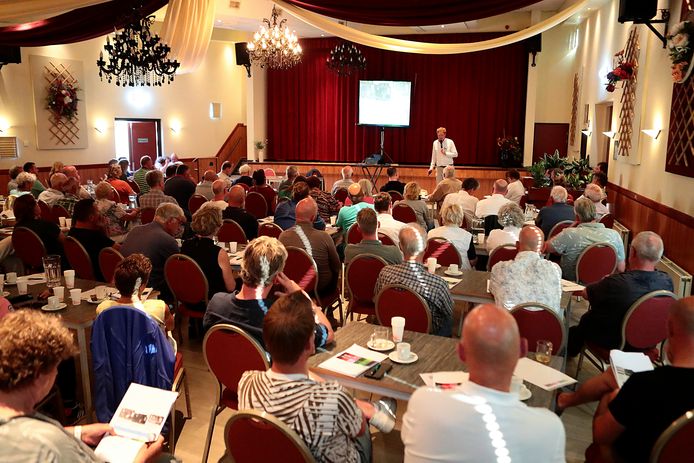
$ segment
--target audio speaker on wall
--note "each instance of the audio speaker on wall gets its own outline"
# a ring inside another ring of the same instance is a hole
[[[250,61],[246,42],[237,42],[235,44],[236,64],[242,66],[250,65]]]
[[[21,63],[21,52],[20,47],[6,46],[0,46],[0,63],[4,64],[17,63],[15,64]]]
[[[656,15],[658,0],[620,0],[618,21],[621,23],[630,22],[642,23],[652,18]]]
[[[538,53],[542,51],[542,34],[538,34],[531,37],[526,40],[526,46],[528,53]]]

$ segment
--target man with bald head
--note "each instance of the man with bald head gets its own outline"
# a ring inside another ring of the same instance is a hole
[[[540,254],[544,242],[542,230],[534,226],[526,226],[521,229],[516,247],[518,252],[514,260],[499,262],[492,268],[490,282],[490,292],[494,295],[496,304],[509,310],[520,303],[535,302],[547,305],[562,319],[563,313],[560,305],[561,299],[561,270],[558,264],[545,259]]]
[[[138,186],[140,190],[140,194],[145,194],[149,192],[149,186],[146,181],[146,176],[148,172],[154,169],[153,159],[149,155],[145,155],[140,158],[140,167],[133,175],[133,179]]]
[[[87,190],[81,184],[81,178],[77,169],[74,165],[70,165],[63,168],[63,173],[70,179],[74,179],[79,187],[78,196],[79,199],[87,199],[92,197]]]
[[[227,208],[228,204],[225,198],[227,193],[226,188],[228,183],[224,180],[219,179],[212,182],[212,189],[213,197],[207,202],[205,204],[215,207],[223,211]]]
[[[344,166],[341,170],[341,174],[342,178],[334,183],[332,187],[331,192],[333,195],[340,189],[344,188],[348,188],[355,183],[352,178],[353,172],[352,167],[348,166]]]
[[[505,197],[508,190],[508,184],[506,180],[502,179],[497,179],[493,185],[492,195],[490,197],[480,200],[477,204],[475,211],[475,215],[479,218],[484,218],[491,215],[498,215],[499,208],[503,205],[512,201]]]
[[[211,200],[214,195],[213,192],[213,184],[218,178],[217,174],[211,170],[207,170],[204,174],[201,182],[199,182],[195,189],[195,194],[201,195],[205,197],[208,201]]]
[[[39,194],[38,199],[44,201],[49,207],[53,207],[58,200],[64,196],[63,191],[68,179],[66,175],[62,173],[55,173],[49,178],[50,187]]]
[[[358,183],[353,183],[348,188],[348,195],[353,205],[341,207],[339,211],[336,222],[336,226],[342,229],[345,234],[345,237],[349,229],[356,221],[357,215],[359,211],[365,208],[375,209],[373,205],[363,201],[364,197],[364,193],[361,187]]]
[[[223,219],[233,220],[237,222],[245,232],[247,240],[250,241],[258,236],[258,222],[256,218],[245,210],[245,203],[246,191],[242,186],[236,185],[231,188],[226,196],[228,206],[222,213]],[[225,180],[219,180],[225,182]]]
[[[462,182],[455,178],[455,169],[453,165],[447,165],[442,170],[443,178],[437,185],[434,191],[429,196],[429,201],[439,203],[439,207],[441,205],[444,199],[448,194],[457,193],[462,189]]]
[[[546,408],[532,408],[519,401],[516,394],[510,392],[511,379],[519,357],[525,355],[515,320],[508,311],[488,303],[475,308],[465,319],[458,354],[467,367],[470,379],[453,390],[443,390],[432,387],[423,387],[416,390],[409,401],[407,411],[404,416],[401,434],[405,449],[405,462],[484,462],[501,461],[503,456],[514,463],[535,462],[565,462],[565,434],[563,424],[557,416]]]
[[[389,265],[383,268],[379,274],[374,291],[375,296],[387,285],[396,284],[405,285],[421,296],[426,301],[431,314],[433,334],[448,337],[452,334],[452,317],[453,303],[448,289],[448,285],[444,279],[437,275],[429,273],[423,263],[423,256],[426,245],[427,235],[423,228],[414,222],[403,227],[399,233],[399,246],[403,256],[403,262],[396,265]]]

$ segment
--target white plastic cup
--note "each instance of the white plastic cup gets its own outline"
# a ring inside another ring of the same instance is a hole
[[[523,385],[523,380],[520,376],[513,375],[511,381],[510,388],[510,392],[515,395],[518,396],[520,395],[521,386]]]
[[[66,218],[65,221],[65,225],[67,228],[71,228],[72,223],[72,219],[70,218]]]
[[[398,343],[402,342],[403,338],[405,322],[405,317],[392,317],[391,320],[392,333],[392,337],[394,342]]]
[[[28,291],[28,281],[24,279],[16,279],[16,283],[19,296],[20,295],[26,295]]]
[[[426,264],[427,268],[430,273],[435,273],[437,263],[437,259],[432,257],[431,257],[427,259]]]
[[[451,264],[448,269],[450,273],[458,273],[459,271],[459,269],[458,264]]]
[[[77,288],[73,289],[72,288],[69,292],[71,300],[73,305],[80,305],[81,301],[81,289]]]
[[[63,216],[59,217],[59,224],[61,228],[65,228],[66,226],[66,217],[61,217]]]
[[[403,342],[401,342],[397,344],[397,355],[400,360],[405,361],[409,360],[411,357],[411,348],[409,343]]]
[[[238,243],[236,242],[229,242],[229,249],[232,254],[237,252],[238,247]]]
[[[95,293],[96,297],[98,300],[102,300],[106,298],[106,286],[100,285],[95,288]]]
[[[179,248],[182,246],[182,239],[177,238],[176,241]]]
[[[56,308],[59,304],[60,301],[59,300],[58,296],[51,296],[47,298],[47,300],[49,308]]]
[[[485,240],[485,234],[483,233],[479,233],[477,234],[478,244],[484,244]]]
[[[330,217],[330,224],[331,226],[335,226],[337,218],[337,216],[333,216],[335,215],[331,216]]]
[[[8,284],[13,284],[17,283],[17,273],[15,272],[8,272],[6,275],[6,280]]]
[[[65,285],[68,288],[73,288],[75,284],[75,271],[73,270],[66,270],[62,273],[64,273]]]
[[[58,298],[61,303],[64,299],[65,289],[65,287],[61,286],[56,286],[58,287],[53,287],[53,292],[56,297],[58,297]]]

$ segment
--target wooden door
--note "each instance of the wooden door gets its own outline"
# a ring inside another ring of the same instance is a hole
[[[563,157],[567,156],[568,148],[568,143],[569,123],[535,123],[534,130],[533,163],[541,159],[544,153],[552,154],[558,149],[561,156]]]
[[[145,155],[148,155],[155,161],[158,156],[158,137],[156,121],[133,121],[129,123],[130,162],[130,169],[134,171],[140,168],[140,158]]]

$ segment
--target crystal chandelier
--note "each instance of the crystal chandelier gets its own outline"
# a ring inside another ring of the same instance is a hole
[[[174,79],[174,75],[180,64],[177,60],[166,59],[171,49],[167,44],[161,43],[159,35],[152,35],[150,31],[151,26],[154,21],[154,16],[143,16],[139,8],[135,8],[132,14],[132,18],[121,32],[115,32],[112,45],[108,36],[104,48],[107,56],[105,61],[102,52],[96,64],[99,68],[99,76],[102,81],[104,73],[110,84],[114,78],[117,86],[160,86],[166,81],[169,85]]]
[[[282,19],[278,24],[278,19],[280,12],[273,5],[271,21],[266,18],[262,19],[265,25],[261,27],[259,31],[254,34],[253,41],[249,42],[247,46],[251,63],[258,64],[261,68],[266,66],[273,69],[287,69],[299,63],[301,59],[302,50],[295,33],[290,32],[289,28],[285,26],[286,19]]]
[[[328,68],[335,72],[340,76],[348,76],[352,74],[352,72],[363,70],[366,68],[366,58],[356,46],[350,42],[343,42],[337,45],[330,51],[330,55],[326,60],[326,64]]]

